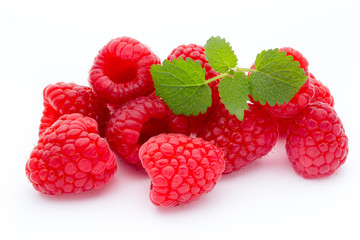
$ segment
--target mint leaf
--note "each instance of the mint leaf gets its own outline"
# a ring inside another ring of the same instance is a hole
[[[194,116],[206,112],[207,108],[211,106],[211,88],[206,84],[205,77],[205,69],[202,68],[199,61],[194,61],[188,57],[186,62],[181,57],[177,60],[173,58],[172,63],[167,60],[164,60],[163,65],[152,65],[151,70],[150,71],[154,82],[156,95],[162,98],[169,107],[169,108],[173,110],[174,114],[183,114],[187,116],[194,115]]]
[[[267,102],[272,106],[276,103],[279,105],[289,102],[308,78],[304,74],[304,70],[300,68],[300,64],[296,61],[293,61],[293,56],[286,56],[286,52],[280,51],[279,53],[278,49],[271,49],[266,51],[265,50],[258,54],[255,63],[256,71],[250,74],[249,79],[251,83],[251,94],[254,100],[264,104]]]
[[[223,38],[218,37],[211,37],[204,46],[205,50],[206,59],[214,70],[220,73],[225,73],[229,71],[231,67],[232,68],[236,67],[237,63],[237,58],[229,43]]]
[[[222,79],[219,84],[219,93],[221,100],[225,107],[229,112],[231,114],[235,114],[238,119],[242,121],[244,117],[244,111],[249,109],[247,101],[249,100],[250,89],[250,85],[246,76],[244,72],[237,72],[234,74],[234,78],[227,76]]]

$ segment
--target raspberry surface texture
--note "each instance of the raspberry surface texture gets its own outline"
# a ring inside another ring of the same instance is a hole
[[[101,135],[104,136],[106,123],[109,117],[109,112],[104,102],[94,93],[90,87],[83,86],[72,83],[59,82],[55,84],[51,84],[46,87],[43,92],[43,100],[44,108],[39,129],[39,136],[43,134],[45,130],[49,127],[61,116],[65,114],[80,113],[85,116],[93,118],[97,121]]]
[[[106,131],[106,136],[109,144],[113,150],[120,158],[128,163],[141,167],[140,160],[138,154],[141,145],[151,137],[163,133],[167,133],[171,132],[189,134],[189,121],[187,117],[183,115],[174,115],[163,100],[157,97],[140,97],[124,104],[115,111],[108,123]]]
[[[345,162],[348,152],[348,139],[346,135],[341,121],[332,107],[325,103],[318,103],[309,104],[310,105],[303,109],[301,113],[297,115],[289,130],[289,134],[286,143],[286,150],[290,161],[295,171],[305,178],[316,178],[330,175]]]
[[[334,99],[330,92],[329,88],[324,85],[321,81],[317,80],[313,74],[309,73],[309,81],[312,82],[315,88],[315,92],[312,102],[321,102],[329,104],[332,108],[334,105]]]
[[[37,145],[31,153],[30,158],[27,162],[25,169],[27,177],[37,191],[47,194],[54,195],[69,193],[76,193],[88,191],[94,189],[102,188],[113,176],[117,169],[115,156],[104,139],[99,136],[96,121],[88,117],[84,117],[80,114],[67,114],[60,117],[52,126],[48,128],[40,138]]]
[[[174,49],[173,49],[171,53],[167,58],[170,62],[173,59],[177,59],[180,57],[184,59],[190,58],[195,61],[199,61],[201,65],[205,70],[205,79],[207,80],[213,78],[219,74],[211,67],[206,59],[205,50],[203,46],[195,44],[189,44],[187,45],[181,45]],[[211,110],[211,107],[206,113],[195,116],[191,115],[189,119],[191,127],[191,132],[196,134],[200,128],[206,118],[208,114]],[[211,82],[209,85],[212,91],[212,106],[216,105],[220,99],[219,95],[218,86],[220,80],[216,80],[218,81]]]
[[[224,158],[226,162],[226,167],[224,173],[230,173],[239,170],[259,158],[269,153],[276,143],[279,134],[276,120],[270,117],[265,111],[253,104],[249,104],[249,110],[246,110],[243,121],[238,120],[235,115],[231,115],[222,103],[220,102],[211,114],[202,129],[200,129],[198,136],[218,146],[224,153]]]
[[[140,148],[139,156],[144,167],[152,181],[151,184],[150,198],[153,203],[158,206],[175,206],[191,202],[197,200],[204,194],[212,190],[220,178],[225,166],[222,152],[219,148],[200,138],[193,138],[180,134],[161,134],[151,138]]]
[[[148,47],[136,40],[128,37],[121,37],[112,40],[101,49],[95,59],[89,75],[89,84],[99,96],[109,103],[121,104],[127,101],[140,96],[148,95],[154,91],[154,84],[149,70],[153,64],[160,64],[160,60]]]

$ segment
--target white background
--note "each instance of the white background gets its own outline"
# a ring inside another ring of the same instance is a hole
[[[359,80],[360,52],[359,47],[360,1],[224,1],[120,1],[96,3],[92,1],[0,1],[0,97],[1,111],[0,126],[1,130],[0,145],[1,150],[0,179],[0,239],[190,239],[194,238],[215,239],[360,239],[359,224],[360,220],[359,101]],[[306,180],[296,175],[287,159],[284,149],[284,140],[280,141],[271,153],[242,171],[224,176],[214,190],[197,202],[189,205],[170,209],[161,209],[151,204],[148,197],[150,181],[146,175],[120,163],[115,179],[102,190],[84,194],[58,197],[44,195],[36,192],[26,178],[24,168],[28,157],[37,140],[38,127],[42,109],[42,90],[48,84],[63,81],[87,85],[88,71],[98,50],[111,39],[120,36],[129,36],[137,39],[149,46],[163,60],[177,45],[193,43],[202,44],[212,35],[225,37],[232,45],[239,59],[239,67],[250,67],[258,52],[264,49],[287,46],[300,50],[308,59],[311,72],[328,86],[335,98],[335,108],[343,122],[349,139],[350,149],[347,161],[333,176],[319,180]]]

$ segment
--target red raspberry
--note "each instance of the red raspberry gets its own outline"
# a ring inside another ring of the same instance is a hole
[[[143,96],[124,104],[116,110],[110,119],[106,131],[106,136],[109,144],[113,150],[120,158],[133,165],[141,166],[140,160],[138,154],[140,146],[151,137],[161,133],[166,133],[171,132],[189,134],[189,125],[187,117],[183,115],[174,115],[165,103],[160,98],[154,97],[147,97]]]
[[[341,121],[332,107],[325,103],[319,103],[310,104],[297,116],[290,127],[286,143],[286,150],[290,161],[295,171],[305,178],[315,178],[330,175],[345,162],[348,151],[348,139],[346,135]]]
[[[231,115],[222,103],[220,102],[214,110],[210,114],[208,120],[199,132],[198,136],[220,147],[224,154],[224,158],[226,162],[226,167],[224,173],[230,173],[238,170],[246,166],[257,159],[269,153],[274,146],[277,140],[279,132],[276,120],[272,118],[265,112],[256,106],[252,104],[249,105],[249,110],[246,110],[243,121],[238,120],[235,115]]]
[[[201,65],[205,70],[205,79],[207,80],[213,78],[219,74],[213,70],[206,59],[204,47],[199,45],[193,44],[187,45],[181,45],[174,49],[173,49],[171,53],[167,58],[170,62],[173,59],[177,59],[181,56],[185,61],[188,57],[195,61],[199,61]],[[205,119],[207,115],[210,110],[208,109],[207,113],[203,114],[200,114],[196,116],[190,116],[189,119],[191,127],[191,132],[195,133],[199,130]],[[219,79],[209,84],[212,91],[212,105],[215,106],[220,99],[218,89]]]
[[[98,124],[101,135],[104,136],[106,122],[109,117],[109,112],[106,106],[96,94],[92,90],[90,87],[82,86],[72,83],[59,82],[55,84],[51,84],[46,87],[43,92],[44,105],[44,109],[39,130],[39,136],[61,116],[65,114],[80,113],[85,116],[90,117],[96,120]]]
[[[284,103],[280,105],[276,104],[274,106],[270,106],[267,102],[265,105],[261,105],[258,101],[256,104],[261,106],[265,110],[273,116],[277,118],[292,118],[296,116],[304,107],[310,103],[313,97],[315,92],[315,88],[312,82],[311,83],[308,79],[294,96],[288,103]],[[300,52],[292,48],[285,47],[278,50],[280,51],[284,51],[289,55],[293,56],[294,60],[292,61],[297,61],[300,63],[300,67],[304,69],[306,75],[308,75],[308,63],[307,61]],[[255,69],[254,64],[250,67]],[[248,73],[249,76],[252,73]],[[251,97],[252,102],[254,102],[252,99]]]
[[[204,194],[212,190],[224,171],[225,165],[223,154],[219,148],[200,138],[193,138],[180,134],[161,134],[151,138],[140,148],[139,156],[142,164],[152,180],[151,187],[150,198],[153,203],[158,206],[174,206],[191,202],[197,200]]]
[[[115,156],[104,139],[98,135],[97,123],[92,118],[84,117],[80,114],[67,114],[60,117],[51,127],[47,128],[43,135],[39,139],[38,144],[33,150],[27,163],[25,168],[27,177],[37,191],[48,194],[53,195],[68,193],[77,193],[100,188],[112,178],[117,169]]]
[[[316,79],[313,74],[309,73],[309,78],[310,82],[312,82],[315,88],[315,94],[313,98],[312,102],[319,102],[328,103],[332,108],[334,105],[334,99],[330,92],[330,91],[326,86],[322,84],[322,82]]]
[[[90,85],[99,96],[108,102],[111,103],[121,104],[136,97],[147,95],[154,91],[154,84],[149,70],[153,64],[160,64],[160,59],[146,46],[134,39],[127,37],[120,37],[112,40],[101,49],[95,59],[92,67],[90,71],[89,81]]]

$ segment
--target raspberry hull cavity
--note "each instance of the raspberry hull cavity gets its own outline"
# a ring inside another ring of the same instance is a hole
[[[146,46],[134,39],[127,37],[120,37],[112,40],[101,49],[95,59],[89,75],[89,84],[99,96],[109,103],[121,104],[129,100],[137,97],[151,94],[154,90],[154,84],[149,70],[153,64],[160,64],[160,59]]]
[[[113,150],[119,157],[119,158],[132,165],[141,166],[140,160],[138,154],[140,146],[151,137],[161,133],[168,133],[170,132],[188,134],[189,132],[189,121],[187,117],[183,115],[174,115],[164,102],[160,98],[154,97],[140,97],[124,104],[115,111],[108,123],[106,131],[106,136],[109,144]]]

